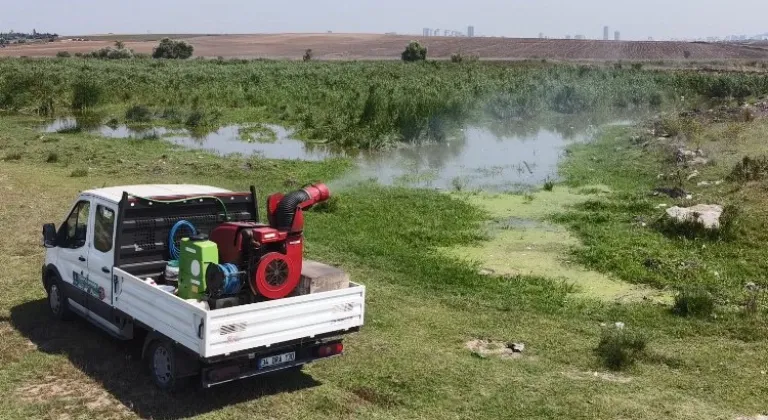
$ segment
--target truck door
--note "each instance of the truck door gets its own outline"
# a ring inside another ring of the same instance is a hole
[[[72,307],[87,315],[87,306],[85,295],[84,282],[88,274],[88,268],[87,261],[89,252],[88,237],[91,213],[91,200],[87,197],[82,197],[74,206],[71,212],[59,229],[57,235],[58,258],[57,264],[65,289],[64,294],[74,303]]]
[[[88,260],[88,271],[91,288],[86,295],[88,305],[89,315],[102,324],[106,322],[112,323],[113,319],[112,312],[112,269],[114,261],[114,239],[116,220],[116,205],[95,197],[92,203],[94,207],[93,216],[93,235]]]

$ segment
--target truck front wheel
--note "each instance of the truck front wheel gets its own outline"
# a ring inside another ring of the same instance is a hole
[[[69,307],[68,300],[62,287],[61,281],[56,274],[51,274],[51,278],[49,279],[48,294],[48,302],[52,315],[59,320],[66,320],[71,318],[71,311]]]
[[[167,390],[173,389],[176,383],[176,363],[175,350],[172,344],[165,340],[154,340],[149,347],[148,358],[150,371],[153,381],[160,389]]]

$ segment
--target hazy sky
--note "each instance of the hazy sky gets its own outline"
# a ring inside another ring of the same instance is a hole
[[[583,34],[590,38],[601,38],[603,25],[610,25],[611,31],[620,30],[624,39],[634,39],[715,36],[738,34],[752,35],[768,32],[768,0],[725,1],[721,0],[486,0],[358,0],[354,1],[310,0],[278,1],[242,0],[0,0],[0,30],[49,31],[64,35],[108,33],[254,33],[277,32],[356,32],[420,34],[423,27],[466,31],[467,25],[473,24],[477,35],[537,37],[540,31],[553,38],[571,34]]]

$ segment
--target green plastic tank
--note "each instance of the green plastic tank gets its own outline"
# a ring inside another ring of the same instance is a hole
[[[218,249],[216,243],[208,240],[199,240],[183,238],[180,245],[178,296],[184,299],[202,299],[207,288],[206,281],[206,272],[209,265],[218,263]]]

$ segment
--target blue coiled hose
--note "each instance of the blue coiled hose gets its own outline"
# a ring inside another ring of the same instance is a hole
[[[240,290],[242,286],[242,282],[240,281],[240,277],[238,268],[235,264],[228,263],[220,265],[223,269],[226,276],[225,284],[223,288],[223,293],[226,295],[232,295],[237,294]]]
[[[223,295],[234,295],[240,292],[242,287],[242,283],[237,265],[229,263],[223,264],[211,264],[208,269],[209,271],[213,269],[218,270],[223,276],[222,283],[219,289],[212,289],[211,278],[209,277],[208,292],[210,296],[215,297]],[[213,287],[219,287],[219,285],[213,285]]]
[[[169,233],[168,244],[169,248],[170,256],[172,260],[178,260],[180,256],[179,248],[175,241],[175,237],[178,232],[181,228],[185,227],[191,231],[190,237],[197,235],[197,231],[193,224],[188,221],[184,220],[180,220],[174,224]]]

